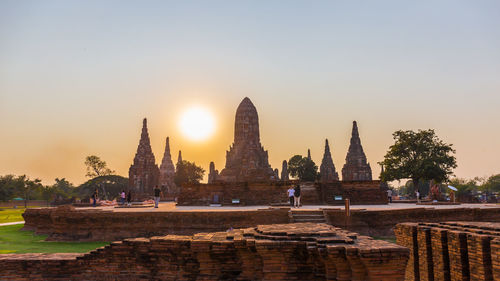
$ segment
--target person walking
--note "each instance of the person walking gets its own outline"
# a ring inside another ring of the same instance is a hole
[[[289,198],[289,203],[292,208],[294,205],[294,192],[295,192],[293,187],[290,186],[288,190],[287,189],[287,193]]]
[[[131,206],[131,202],[132,196],[130,189],[127,194],[127,206]]]
[[[418,203],[420,203],[420,193],[418,189],[417,189],[415,193],[416,193],[417,204]]]
[[[93,207],[96,207],[96,203],[98,196],[98,191],[96,188],[94,192],[92,195],[93,203]]]
[[[124,190],[122,190],[120,194],[121,201],[121,205],[124,205],[125,203],[126,198],[126,194]]]
[[[389,203],[392,203],[392,190],[390,189],[387,190],[387,194],[389,201]]]
[[[296,208],[299,208],[301,206],[300,201],[301,193],[301,189],[299,184],[298,183],[295,187],[294,192],[294,204]]]
[[[155,204],[154,208],[158,208],[159,203],[160,199],[161,194],[162,196],[162,192],[161,189],[157,186],[159,185],[156,185],[154,191],[154,198]]]

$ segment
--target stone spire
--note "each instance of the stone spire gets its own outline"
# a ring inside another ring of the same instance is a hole
[[[181,163],[183,161],[182,157],[181,150],[179,150],[178,157],[178,159],[177,164]]]
[[[275,180],[279,180],[279,171],[276,167],[274,170],[274,178]]]
[[[208,181],[209,184],[214,183],[217,179],[219,173],[218,170],[215,169],[215,165],[214,162],[210,162],[209,170]]]
[[[147,119],[144,117],[140,141],[132,164],[129,169],[129,187],[139,194],[148,194],[152,193],[154,186],[158,184],[159,178],[159,169],[155,162],[155,158],[151,148],[147,125]]]
[[[339,179],[338,174],[336,171],[332,158],[328,141],[326,138],[325,143],[325,148],[323,157],[322,162],[320,168],[321,181],[324,182],[338,181]]]
[[[235,121],[234,141],[228,152],[226,150],[226,162],[225,167],[219,175],[218,180],[229,182],[247,182],[251,181],[255,182],[271,180],[274,176],[274,172],[268,161],[268,152],[264,150],[260,142],[258,114],[255,107],[247,96],[240,104],[236,112]]]
[[[310,149],[308,149],[307,158],[310,160],[312,160],[311,155]]]
[[[284,159],[282,165],[281,180],[284,181],[288,181],[289,179],[289,173],[287,167],[287,161],[285,160]]]
[[[342,181],[372,181],[372,173],[371,168],[367,160],[360,141],[358,129],[356,121],[353,121],[352,135],[351,137],[350,144],[346,158],[346,162],[342,170]]]
[[[166,139],[165,149],[161,165],[160,166],[160,177],[159,184],[165,194],[176,194],[178,191],[174,181],[175,172],[175,168],[171,157],[169,141],[169,136]]]

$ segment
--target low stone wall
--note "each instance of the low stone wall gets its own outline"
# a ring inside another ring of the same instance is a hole
[[[185,206],[189,205],[194,206],[200,206],[209,205],[216,202],[215,197],[217,197],[218,202],[223,205],[259,205],[286,204],[288,200],[287,194],[287,190],[291,185],[292,187],[297,183],[288,181],[277,181],[279,182],[259,183],[224,183],[220,182],[216,183],[206,184],[187,185],[182,187],[181,192],[178,198],[178,205]],[[388,204],[387,192],[382,188],[380,181],[336,181],[327,183],[313,182],[301,182],[301,203],[309,205],[344,205],[344,199],[349,198],[352,204]],[[238,199],[240,203],[234,204],[233,199]]]
[[[70,205],[55,208],[28,209],[23,215],[25,221],[24,230],[33,230],[38,234],[49,234],[48,240],[67,241],[112,241],[126,238],[141,237],[149,237],[157,235],[180,234],[184,235],[210,231],[224,231],[231,228],[241,228],[254,226],[262,224],[288,223],[288,208],[274,208],[257,210],[233,211],[218,211],[214,212],[206,211],[144,212],[117,212],[89,209],[76,209]]]
[[[408,223],[398,224],[395,230],[397,243],[410,249],[410,257],[406,269],[406,280],[500,280],[500,223],[462,222],[448,222],[444,223]]]
[[[409,250],[404,247],[352,233],[324,224],[303,223],[303,224],[269,225],[252,228],[234,230],[227,232],[203,233],[192,236],[181,236],[171,235],[159,237],[128,239],[118,242],[83,255],[63,256],[59,254],[39,256],[35,255],[0,255],[0,280],[7,280],[389,280],[403,280]]]
[[[366,235],[375,236],[394,236],[394,228],[398,223],[409,222],[430,222],[453,221],[459,221],[500,222],[500,208],[462,208],[438,209],[430,207],[431,208],[421,208],[390,210],[351,210],[351,217],[346,217],[344,211],[339,209],[324,209],[323,211],[327,220],[330,224]]]
[[[24,230],[33,230],[38,234],[49,234],[48,240],[71,241],[112,241],[126,238],[139,237],[150,237],[155,235],[178,234],[188,235],[200,232],[215,231],[222,231],[232,228],[242,228],[265,224],[289,223],[289,208],[274,208],[254,210],[234,211],[191,211],[149,212],[139,211],[117,212],[88,209],[83,210],[68,206],[63,206],[56,208],[29,209],[23,214],[25,221]],[[333,226],[340,227],[369,236],[394,236],[394,228],[396,224],[404,222],[474,221],[485,221],[500,222],[500,208],[461,208],[447,209],[421,208],[394,210],[351,210],[351,217],[346,217],[343,210],[325,208],[323,213],[327,222]]]
[[[322,203],[330,205],[343,205],[344,203],[343,199],[350,199],[350,203],[354,205],[364,205],[387,204],[388,202],[387,192],[381,186],[381,181],[375,180],[373,181],[340,181],[328,183],[317,183],[317,188],[320,190],[322,198]],[[341,200],[334,200],[340,196]]]
[[[288,199],[287,194],[287,189],[291,186],[285,182],[255,183],[244,183],[221,183],[205,184],[187,185],[182,187],[181,192],[178,198],[177,204],[181,206],[189,205],[204,206],[217,202],[213,199],[218,196],[218,202],[223,205],[235,205],[232,200],[237,198],[239,201],[238,205],[269,205],[272,203],[286,203]]]

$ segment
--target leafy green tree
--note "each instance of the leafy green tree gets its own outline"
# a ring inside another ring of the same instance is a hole
[[[318,171],[317,173],[318,168],[316,164],[310,159],[306,157],[302,157],[301,155],[295,155],[289,159],[288,164],[288,169],[292,177],[298,178],[303,181],[315,181],[318,177]]]
[[[176,172],[174,177],[174,181],[177,186],[181,186],[183,184],[198,184],[202,179],[204,175],[205,171],[202,167],[198,166],[193,162],[188,161],[184,160],[176,165]]]
[[[406,131],[400,130],[392,134],[395,142],[388,150],[383,161],[379,163],[384,166],[384,170],[381,174],[381,181],[390,181],[404,179],[411,179],[414,185],[420,187],[419,182],[433,180],[438,183],[445,181],[453,174],[453,169],[457,167],[456,160],[454,155],[455,151],[451,144],[447,144],[440,140],[432,129],[427,130],[420,130],[416,132],[409,130]]]
[[[71,183],[64,178],[60,179],[56,177],[54,185],[49,186],[45,186],[43,191],[42,193],[42,197],[46,200],[51,201],[49,200],[67,199],[71,198],[75,196],[75,188],[72,183]]]
[[[489,177],[486,181],[483,186],[483,189],[487,191],[498,192],[500,192],[500,174],[496,174],[498,175],[493,175]]]
[[[94,191],[96,189],[98,189],[101,198],[116,198],[122,190],[128,190],[128,178],[116,175],[105,175],[107,176],[102,176],[91,179],[76,188],[74,194],[78,197],[82,199],[88,199]]]
[[[453,186],[454,187],[458,189],[455,193],[457,197],[459,197],[467,195],[477,191],[479,187],[479,183],[480,179],[479,178],[469,179],[458,178],[454,178],[449,181],[449,185]]]
[[[14,198],[22,198],[26,200],[39,200],[43,199],[42,194],[44,188],[42,184],[40,179],[31,180],[26,175],[18,176],[11,175],[7,175],[0,177],[0,200],[5,201],[10,200]]]
[[[110,175],[114,173],[114,171],[108,168],[106,162],[100,159],[100,157],[94,155],[86,156],[85,163],[87,169],[87,173],[86,176],[90,178],[93,178]]]

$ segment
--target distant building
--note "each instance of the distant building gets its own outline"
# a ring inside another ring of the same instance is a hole
[[[155,158],[152,152],[147,126],[147,119],[144,117],[140,142],[132,164],[129,169],[129,186],[136,194],[152,194],[154,186],[158,184],[160,172],[158,167],[155,162]]]
[[[264,150],[260,142],[258,114],[255,107],[248,97],[245,97],[238,107],[236,113],[235,120],[234,143],[226,153],[226,164],[224,168],[217,177],[217,181],[233,182],[266,181],[275,180],[275,174],[268,161],[268,152]]]
[[[342,181],[372,181],[372,171],[362,147],[357,126],[357,122],[353,121],[352,135],[351,137],[350,144],[346,158],[346,162],[342,169]]]

